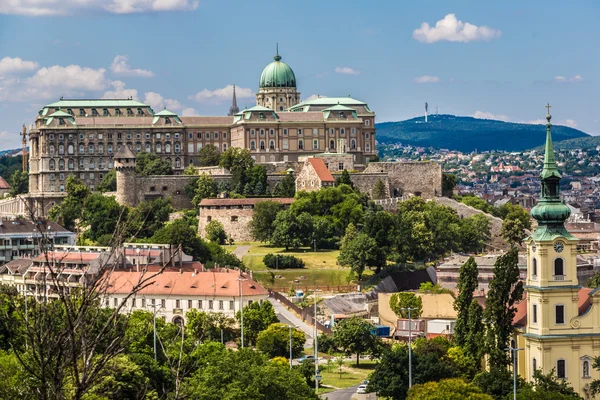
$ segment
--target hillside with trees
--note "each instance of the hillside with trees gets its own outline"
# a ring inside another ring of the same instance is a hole
[[[430,115],[426,124],[423,117],[418,117],[403,121],[380,123],[376,125],[378,142],[385,144],[401,143],[407,145],[450,149],[464,152],[496,150],[519,151],[536,147],[545,141],[546,129],[544,125],[539,125],[505,122],[497,120],[489,120],[463,116],[445,115]],[[589,135],[579,130],[564,126],[554,125],[552,132],[554,141],[559,142],[563,140],[578,138],[589,138]]]

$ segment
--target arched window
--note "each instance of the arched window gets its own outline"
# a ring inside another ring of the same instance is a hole
[[[78,147],[78,149],[79,153],[83,153],[85,152],[85,148],[83,144],[80,144]]]
[[[181,146],[179,142],[176,142],[174,145],[174,149],[175,153],[180,153]]]
[[[69,170],[73,170],[74,168],[74,161],[73,159],[69,159],[68,162],[68,168]]]
[[[298,149],[303,150],[303,140],[299,140],[298,143]]]
[[[557,378],[562,379],[566,379],[566,360],[562,359],[558,359],[556,363],[556,374]]]
[[[365,148],[366,152],[370,152],[371,148],[370,143],[366,143]]]
[[[88,153],[93,154],[94,152],[94,146],[93,144],[89,144],[88,147]]]
[[[533,258],[532,263],[532,277],[537,277],[537,259],[535,258]]]
[[[53,145],[49,145],[49,154],[54,155],[55,153],[55,146]]]
[[[284,110],[283,106],[280,106],[279,110],[282,111]]]
[[[556,258],[554,261],[554,280],[564,280],[564,262],[562,258]]]
[[[104,150],[104,144],[100,143],[98,146],[98,152],[101,154],[103,154]]]
[[[588,359],[584,359],[582,363],[582,378],[590,378],[590,362]]]
[[[265,132],[264,129],[261,129],[260,131],[260,135],[263,136],[264,136]]]
[[[162,152],[162,148],[161,143],[157,143],[156,146],[156,153],[160,153]]]
[[[104,162],[102,158],[100,158],[98,162],[99,166],[99,169],[103,169],[104,167]]]
[[[331,149],[335,149],[335,144],[334,140],[330,140],[329,144],[329,148]]]
[[[254,136],[255,134],[255,130],[253,129],[251,129],[251,135]]]
[[[265,142],[261,140],[260,143],[260,150],[265,150]]]
[[[172,165],[171,160],[168,156],[165,160],[165,161],[171,165]]]
[[[55,160],[51,159],[49,162],[49,168],[50,170],[54,170],[55,168]]]
[[[356,142],[353,138],[353,140],[351,140],[351,149],[354,149],[352,150],[356,149]]]
[[[68,154],[74,154],[74,148],[73,144],[68,144],[67,150],[68,152]]]
[[[345,135],[345,130],[346,129],[342,128],[340,130],[340,135]]]
[[[250,143],[250,148],[251,150],[255,150],[256,147],[255,142],[253,139]]]
[[[107,151],[108,153],[112,153],[113,151],[113,146],[112,144],[108,144],[107,147]]]
[[[181,161],[179,157],[178,156],[175,160],[175,168],[180,168],[181,166]]]
[[[275,157],[276,156],[272,155],[270,157],[270,162],[275,162]]]
[[[136,152],[141,152],[142,148],[142,147],[141,143],[136,143]]]
[[[64,170],[65,166],[65,164],[64,159],[60,159],[59,162],[59,170]]]
[[[272,139],[269,143],[269,146],[270,150],[274,150],[275,149],[274,142]]]
[[[151,152],[151,143],[147,142],[145,144],[145,152]]]
[[[62,144],[61,143],[58,147],[58,149],[59,155],[63,155],[64,153],[64,145]]]
[[[274,130],[272,129],[270,129],[270,135],[273,136],[274,134]]]
[[[165,145],[165,152],[167,153],[171,153],[171,145],[168,141]]]

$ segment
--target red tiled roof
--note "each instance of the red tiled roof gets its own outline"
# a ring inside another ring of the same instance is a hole
[[[273,201],[281,204],[288,205],[294,202],[295,198],[244,198],[240,199],[203,199],[199,205],[200,207],[207,206],[235,206],[254,205],[260,202],[265,201]]]
[[[328,169],[324,162],[322,158],[309,158],[308,160],[310,164],[311,164],[317,175],[322,182],[333,182],[335,181],[331,173]]]
[[[62,263],[72,263],[77,262],[81,263],[88,262],[98,259],[102,253],[94,252],[63,251],[49,251],[48,254],[48,260]],[[34,262],[46,262],[46,254],[42,254],[33,259]]]
[[[233,270],[216,272],[210,271],[191,271],[172,269],[167,269],[152,279],[153,283],[137,293],[144,295],[170,295],[193,296],[228,296],[235,297],[240,296],[240,289],[239,272]],[[133,272],[116,270],[111,272],[110,283],[107,292],[115,294],[129,293],[134,285],[143,279],[143,272]],[[265,295],[269,294],[266,289],[247,275],[242,276],[248,280],[242,281],[243,296]],[[146,278],[151,274],[147,272]]]
[[[8,184],[4,178],[0,177],[0,189],[10,189],[10,185]]]

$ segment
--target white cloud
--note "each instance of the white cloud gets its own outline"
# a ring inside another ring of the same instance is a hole
[[[32,61],[27,61],[23,60],[19,57],[13,58],[7,56],[0,60],[0,78],[3,74],[16,73],[27,71],[31,71],[37,68],[40,65],[36,62]]]
[[[205,89],[189,97],[191,99],[201,103],[213,103],[211,104],[221,103],[225,101],[231,101],[233,94],[233,85],[228,85],[222,88],[213,90]],[[239,87],[236,86],[236,96],[238,99],[243,98],[250,98],[254,96],[254,93],[252,89]]]
[[[473,41],[488,41],[501,36],[501,31],[484,26],[478,26],[458,20],[454,14],[447,14],[443,19],[436,22],[435,27],[431,27],[427,22],[423,22],[420,28],[413,30],[413,38],[418,41],[428,43],[432,43],[440,41],[461,42],[465,43]]]
[[[317,95],[319,94],[314,94],[310,96],[303,100],[301,101],[308,101],[320,98],[324,98],[328,96]]]
[[[198,115],[197,111],[193,108],[189,107],[191,108],[187,108],[183,109],[181,115],[184,116],[194,116]]]
[[[572,128],[576,128],[578,125],[576,121],[572,119],[567,119],[565,120],[557,121],[552,124],[557,125],[567,126]],[[546,119],[533,119],[535,120],[523,121],[522,123],[538,125],[544,125],[548,122],[547,121]]]
[[[102,97],[104,99],[120,99],[131,98],[138,101],[138,91],[135,89],[125,89],[125,83],[117,80],[110,83],[114,90],[109,90],[104,93]]]
[[[70,15],[86,11],[105,11],[110,13],[123,14],[149,12],[180,11],[193,10],[197,9],[200,0],[7,0],[2,0],[2,7],[0,7],[0,14],[13,14],[31,16],[43,16]]]
[[[576,83],[583,82],[584,78],[580,75],[575,75],[570,77],[560,76],[555,76],[553,80],[557,83]]]
[[[360,74],[360,71],[352,68],[350,67],[336,67],[334,70],[334,72],[339,74],[356,75]]]
[[[572,119],[567,119],[559,123],[559,125],[564,125],[573,128],[575,128],[579,125]]]
[[[435,76],[431,76],[426,75],[422,76],[414,78],[414,82],[419,83],[436,83],[440,81],[439,77]]]
[[[124,55],[117,55],[113,60],[111,66],[111,70],[114,74],[118,75],[127,76],[134,76],[148,78],[155,76],[152,71],[141,69],[132,69],[128,62],[128,56]]]
[[[33,76],[28,78],[23,81],[23,86],[18,93],[17,98],[24,99],[34,98],[41,99],[45,99],[55,97],[62,95],[80,95],[84,92],[89,91],[99,91],[105,89],[110,83],[105,76],[106,69],[96,69],[74,65],[70,65],[65,67],[56,65],[49,67],[44,67],[38,70]]]
[[[507,121],[510,119],[505,115],[497,114],[493,114],[489,112],[479,111],[478,109],[472,116],[472,117],[480,119],[487,119],[494,120]]]
[[[546,124],[547,121],[544,119],[533,119],[535,120],[523,121],[522,123],[538,125],[542,124]]]
[[[143,102],[151,106],[155,111],[159,111],[164,108],[165,108],[171,111],[178,110],[183,108],[182,104],[178,101],[173,99],[167,99],[155,92],[146,92],[145,97]]]

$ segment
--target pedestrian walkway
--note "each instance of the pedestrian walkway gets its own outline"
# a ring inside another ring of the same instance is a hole
[[[294,313],[289,310],[277,300],[272,298],[267,298],[273,305],[276,314],[281,323],[291,325],[296,327],[304,332],[307,340],[304,347],[307,348],[312,348],[313,344],[314,328],[303,321]]]
[[[249,245],[239,245],[233,252],[233,253],[238,259],[242,260],[243,256],[247,253],[251,246]]]

